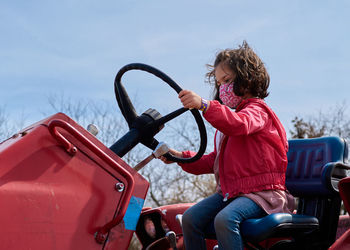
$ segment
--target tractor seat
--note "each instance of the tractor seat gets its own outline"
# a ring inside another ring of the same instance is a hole
[[[339,194],[338,184],[340,180],[346,176],[346,172],[350,167],[347,163],[348,155],[348,147],[346,141],[341,138],[335,137],[321,137],[323,138],[301,139],[289,140],[288,163],[286,174],[286,186],[288,190],[294,197],[298,198],[296,214],[278,213],[268,215],[262,218],[254,219],[249,219],[242,222],[241,227],[242,237],[247,246],[252,245],[260,249],[264,249],[267,247],[260,247],[259,243],[271,238],[279,238],[288,239],[294,247],[301,246],[308,249],[327,249],[335,240],[336,233],[340,210],[341,200]]]
[[[246,241],[251,242],[257,243],[262,241],[268,238],[277,237],[288,237],[303,233],[310,232],[314,230],[318,229],[319,225],[318,219],[313,216],[294,214],[280,213],[276,213],[257,219],[250,219],[245,221],[241,226],[241,232],[244,237]]]

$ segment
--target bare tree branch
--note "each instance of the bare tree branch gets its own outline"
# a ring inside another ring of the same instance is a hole
[[[350,118],[347,114],[347,106],[345,101],[340,104],[335,105],[335,106],[330,108],[328,112],[319,111],[318,116],[309,116],[306,121],[306,118],[295,117],[292,121],[294,129],[290,131],[292,138],[311,138],[325,136],[337,136],[345,138],[350,138]]]

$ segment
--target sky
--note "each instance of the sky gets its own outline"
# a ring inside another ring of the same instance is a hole
[[[222,49],[238,47],[245,39],[263,60],[271,76],[270,95],[266,101],[280,118],[287,130],[291,128],[291,120],[296,116],[310,116],[347,100],[350,92],[349,76],[350,68],[350,1],[297,0],[293,1],[277,0],[270,1],[252,0],[241,1],[235,0],[179,0],[175,1],[157,0],[142,1],[130,0],[99,1],[81,0],[62,0],[4,1],[0,2],[0,107],[4,107],[14,122],[24,113],[28,124],[43,118],[43,113],[48,107],[48,95],[64,95],[74,100],[103,100],[111,103],[115,113],[119,112],[115,101],[113,84],[115,75],[122,66],[130,63],[139,62],[151,65],[166,73],[184,89],[191,89],[205,98],[211,98],[211,88],[205,81],[206,65],[214,61],[216,53]],[[145,108],[152,107],[164,112],[175,110],[181,106],[176,93],[161,81],[144,72],[132,71],[123,76],[123,83],[133,100]]]

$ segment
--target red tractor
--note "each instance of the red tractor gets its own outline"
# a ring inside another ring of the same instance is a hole
[[[144,249],[183,249],[181,223],[181,215],[191,204],[170,205],[157,208],[142,208],[150,184],[137,172],[147,161],[133,168],[120,159],[137,144],[141,143],[153,150],[153,158],[167,152],[154,137],[165,123],[187,111],[184,107],[162,117],[155,109],[149,109],[138,116],[121,82],[124,73],[131,70],[143,70],[160,78],[177,92],[182,90],[173,80],[159,70],[145,64],[130,64],[123,67],[118,73],[115,80],[115,92],[118,105],[130,128],[127,133],[109,148],[102,144],[95,136],[62,113],[55,114],[20,131],[0,144],[0,233],[0,245],[2,249],[127,249],[135,231]],[[350,167],[348,163],[348,146],[345,140],[337,137],[325,137],[323,138],[290,140],[289,161],[286,177],[287,188],[298,200],[298,206],[294,214],[272,214],[260,219],[251,219],[242,223],[241,229],[247,249],[338,249],[350,249],[350,232],[346,231],[350,223],[347,215],[340,216],[341,196],[346,208],[350,210],[350,179],[345,176]],[[178,162],[191,162],[200,158],[206,150],[206,130],[200,114],[197,110],[190,110],[198,125],[201,141],[198,152],[192,159],[177,158],[167,153],[168,159]],[[207,233],[207,249],[215,248],[215,233]]]

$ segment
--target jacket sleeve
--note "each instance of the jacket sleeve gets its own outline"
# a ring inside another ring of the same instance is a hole
[[[189,173],[197,175],[214,173],[214,172],[213,168],[217,153],[216,143],[215,143],[217,139],[217,130],[214,137],[214,151],[206,155],[204,155],[198,160],[192,163],[188,163],[184,164],[185,163],[179,163],[178,165],[185,171]],[[182,152],[182,158],[188,158],[192,157],[196,154],[195,153],[191,151],[186,151]]]
[[[215,151],[203,156],[198,160],[192,163],[179,163],[178,165],[185,171],[189,173],[197,175],[213,173],[213,167],[216,156],[216,151]],[[183,157],[185,158],[189,158],[195,155],[195,153],[191,151],[184,151],[183,153]]]
[[[254,133],[264,128],[268,120],[268,115],[264,108],[260,107],[259,105],[249,104],[241,110],[237,112],[224,105],[221,104],[217,101],[210,101],[210,105],[208,110],[203,115],[206,120],[213,126],[220,131],[226,135],[231,136],[246,135]]]

